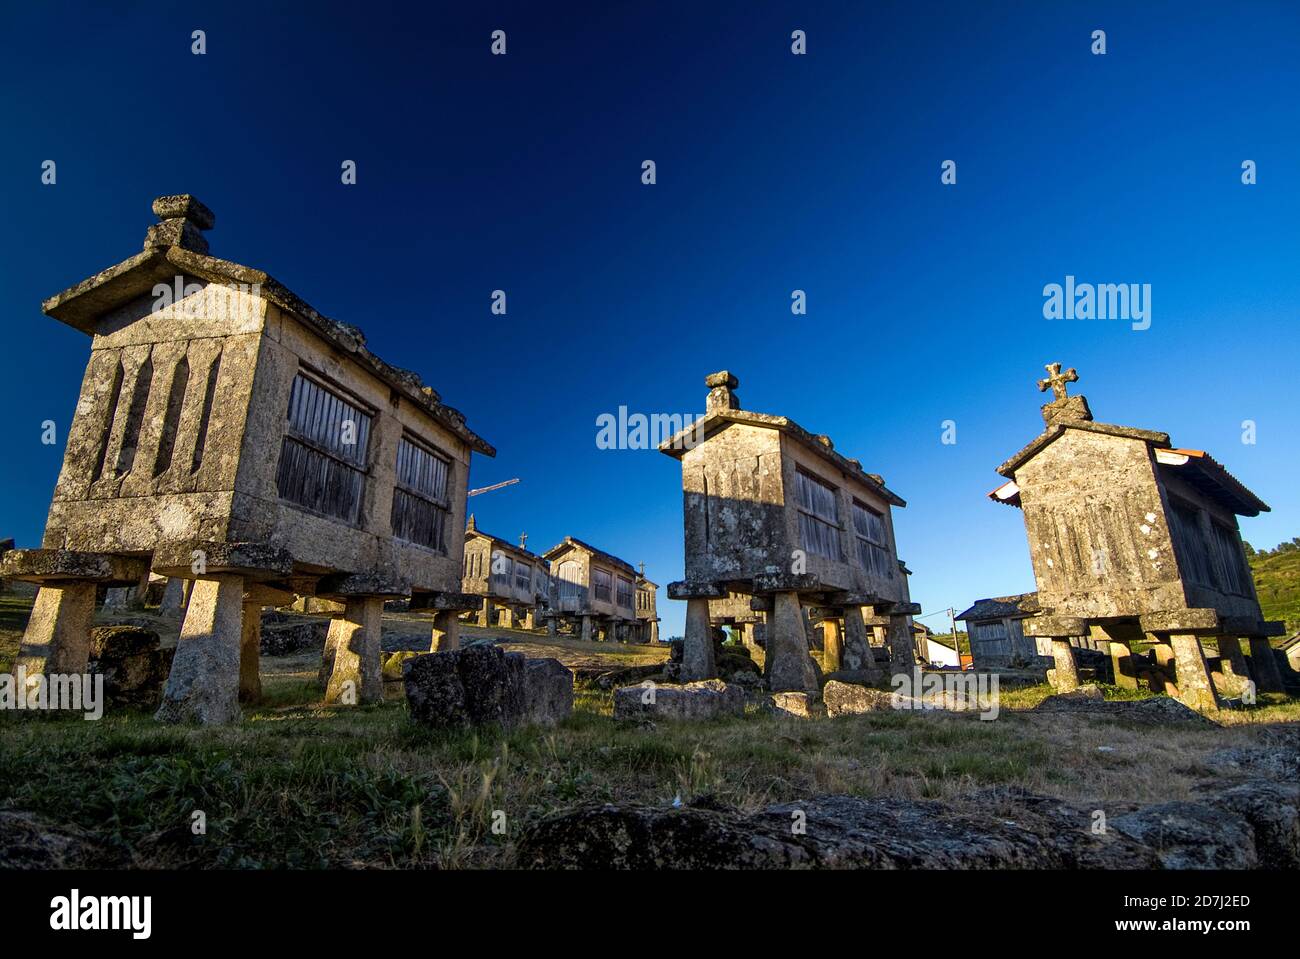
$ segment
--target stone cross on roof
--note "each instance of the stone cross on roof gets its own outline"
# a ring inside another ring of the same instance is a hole
[[[522,549],[526,548],[526,542],[529,535],[525,532],[520,534],[519,546]]]
[[[1053,392],[1056,400],[1063,400],[1067,398],[1067,384],[1071,382],[1077,382],[1079,378],[1076,369],[1070,368],[1062,373],[1062,363],[1056,362],[1045,365],[1045,369],[1050,375],[1046,378],[1038,381],[1039,392],[1045,392],[1050,388]]]

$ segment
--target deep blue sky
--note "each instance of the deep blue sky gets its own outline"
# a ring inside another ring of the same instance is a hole
[[[1020,513],[983,498],[1000,480],[993,468],[1039,432],[1037,378],[1052,359],[1077,367],[1098,420],[1164,430],[1181,446],[1208,449],[1274,508],[1242,529],[1260,547],[1300,534],[1296,416],[1300,233],[1300,7],[1294,4],[750,3],[455,4],[314,6],[132,3],[113,13],[78,4],[12,4],[0,16],[0,243],[4,478],[0,533],[37,545],[63,449],[39,444],[42,419],[68,429],[90,342],[40,313],[40,300],[139,250],[154,195],[192,191],[217,212],[212,253],[268,271],[323,312],[362,327],[380,356],[417,370],[501,452],[472,468],[475,486],[518,476],[521,484],[470,501],[482,527],[544,549],[570,533],[637,563],[662,585],[682,574],[680,466],[659,453],[597,450],[595,419],[603,411],[702,412],[705,373],[726,367],[739,376],[744,407],[792,417],[884,477],[910,504],[896,514],[898,547],[926,613],[1033,586]],[[1152,284],[1153,325],[1042,319],[1042,287],[1069,274],[1083,281]],[[681,632],[683,605],[662,600],[665,636]],[[807,290],[809,315],[790,315],[791,290]],[[489,34],[507,30],[508,55],[489,55]],[[790,31],[807,31],[808,55],[790,55]],[[1090,54],[1090,31],[1107,30],[1107,56]],[[940,185],[940,163],[958,161],[958,185]],[[496,288],[508,292],[508,316],[488,312]],[[642,160],[657,161],[658,185],[640,184]],[[340,163],[357,161],[358,185],[340,184]],[[192,30],[207,31],[207,55],[190,54]],[[57,161],[58,185],[40,184],[43,160]],[[1258,162],[1258,185],[1240,184],[1245,159]],[[943,420],[957,421],[957,445],[940,443]],[[1242,420],[1257,421],[1258,443],[1241,443]]]

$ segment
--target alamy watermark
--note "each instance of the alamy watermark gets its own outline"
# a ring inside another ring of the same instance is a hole
[[[1049,320],[1116,320],[1131,321],[1133,330],[1147,330],[1151,324],[1151,284],[1126,283],[1077,283],[1074,275],[1066,275],[1064,284],[1050,283],[1043,287],[1043,317]]]
[[[925,672],[919,667],[914,667],[911,673],[897,673],[890,680],[894,691],[891,700],[891,707],[901,710],[947,710],[978,711],[980,720],[995,720],[999,713],[999,677],[997,673],[953,672]]]
[[[100,674],[42,674],[28,675],[26,665],[19,664],[12,674],[0,674],[0,710],[25,711],[59,711],[82,712],[87,722],[102,718],[104,703],[104,676]]]
[[[602,450],[655,450],[666,444],[675,449],[692,449],[703,440],[700,424],[704,418],[703,414],[629,413],[627,406],[619,406],[617,413],[601,413],[596,418],[596,447]]]

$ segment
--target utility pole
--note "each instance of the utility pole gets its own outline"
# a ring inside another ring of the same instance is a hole
[[[949,615],[954,648],[956,652],[958,662],[957,663],[958,669],[962,670],[961,653],[955,622],[955,611],[951,606],[948,610]]]

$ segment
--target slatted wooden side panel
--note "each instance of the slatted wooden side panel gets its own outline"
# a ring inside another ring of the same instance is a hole
[[[450,461],[403,437],[399,442],[391,520],[393,533],[398,538],[444,552],[446,548],[446,527],[450,506],[448,491]]]
[[[355,524],[359,520],[367,461],[372,416],[315,381],[299,374],[291,389],[287,426],[277,473],[277,486],[280,497],[319,513]]]

